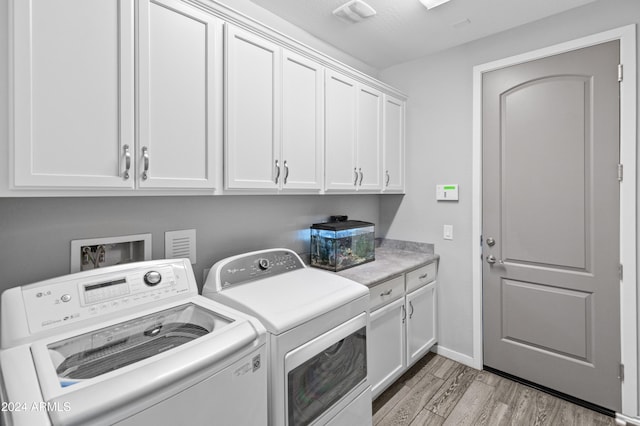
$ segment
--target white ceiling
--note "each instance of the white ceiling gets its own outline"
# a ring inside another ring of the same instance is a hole
[[[317,37],[375,68],[382,69],[515,27],[589,3],[596,0],[454,0],[427,11],[417,0],[364,0],[377,11],[377,15],[358,23],[347,23],[332,15],[333,10],[349,0],[251,0],[256,4],[272,12]]]

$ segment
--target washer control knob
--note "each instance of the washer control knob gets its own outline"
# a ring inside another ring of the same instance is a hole
[[[60,300],[65,303],[70,301],[71,300],[71,296],[69,294],[65,294],[61,296]]]
[[[159,272],[155,271],[148,271],[144,276],[144,282],[149,286],[155,286],[161,282],[162,278],[161,274]]]
[[[264,258],[260,258],[258,261],[258,265],[261,270],[266,270],[270,268],[271,266],[271,265],[268,259]]]

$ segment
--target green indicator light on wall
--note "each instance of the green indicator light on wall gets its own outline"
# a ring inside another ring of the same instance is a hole
[[[459,197],[458,196],[459,185],[455,184],[441,184],[436,186],[436,200],[441,201],[458,201]]]

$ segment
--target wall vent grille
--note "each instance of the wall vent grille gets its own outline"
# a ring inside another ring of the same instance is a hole
[[[165,232],[165,258],[169,259],[178,258],[188,258],[192,264],[196,264],[196,232],[194,228],[189,230],[169,231]]]

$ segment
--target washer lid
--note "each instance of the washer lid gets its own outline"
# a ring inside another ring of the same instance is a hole
[[[49,344],[47,347],[62,387],[68,386],[121,368],[182,345],[228,325],[233,321],[192,303],[182,305],[100,329]]]
[[[203,295],[245,312],[258,318],[270,333],[279,334],[325,313],[369,294],[367,287],[348,279],[326,271],[308,268],[303,268],[274,276],[241,284],[226,288],[218,292],[204,292]]]

